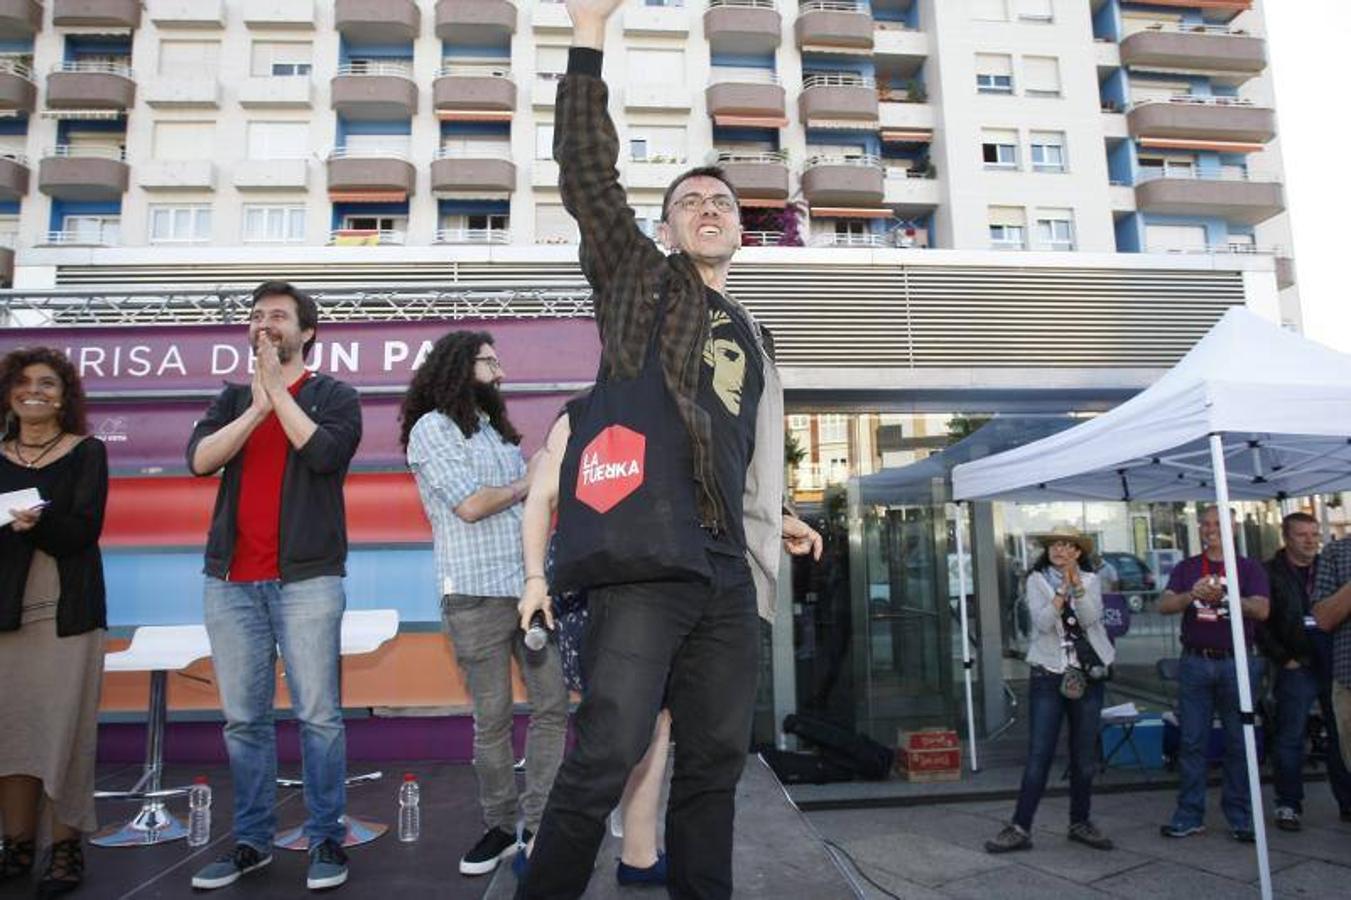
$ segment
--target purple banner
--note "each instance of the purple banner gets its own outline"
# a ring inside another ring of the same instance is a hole
[[[0,330],[0,355],[18,346],[48,345],[64,350],[78,367],[86,390],[91,396],[88,427],[108,445],[111,467],[119,474],[180,474],[186,471],[184,452],[191,429],[223,382],[246,382],[250,363],[245,326],[201,326],[20,329]],[[363,438],[353,465],[364,470],[402,468],[405,458],[399,443],[398,414],[405,386],[434,341],[449,330],[491,331],[505,371],[510,417],[525,437],[523,448],[527,454],[539,446],[568,395],[567,386],[593,380],[599,352],[595,324],[589,319],[540,319],[536,320],[373,322],[322,324],[309,366],[359,387],[379,389],[362,397]],[[186,392],[200,396],[166,396],[167,392]]]

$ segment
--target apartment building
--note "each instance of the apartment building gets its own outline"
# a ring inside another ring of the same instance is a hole
[[[664,187],[685,167],[719,161],[742,196],[745,239],[729,287],[773,329],[789,394],[788,429],[803,453],[793,473],[800,500],[830,516],[848,507],[850,558],[820,583],[799,582],[774,643],[776,686],[795,671],[802,708],[834,711],[883,737],[897,722],[954,715],[952,657],[931,652],[953,642],[946,574],[952,519],[943,506],[898,513],[841,493],[856,479],[923,458],[990,414],[1082,413],[1106,408],[1152,381],[1233,304],[1297,327],[1300,321],[1260,0],[627,0],[610,25],[605,70],[622,147],[619,168],[640,225],[655,228]],[[571,25],[562,3],[527,0],[0,0],[0,235],[0,278],[37,309],[51,296],[82,312],[124,296],[152,297],[143,316],[201,321],[204,301],[279,275],[340,297],[344,316],[380,316],[408,297],[414,315],[446,314],[445,295],[489,285],[525,296],[472,307],[470,315],[550,315],[532,292],[553,288],[582,298],[574,225],[561,205],[552,153],[554,91],[566,64]],[[1001,586],[980,620],[983,637],[998,648],[1009,641],[1012,599]],[[1008,547],[996,513],[978,513],[973,546]],[[1134,511],[1132,536],[1152,543],[1151,516]],[[997,680],[982,686],[990,722],[1001,699]],[[994,564],[974,575],[992,591]]]

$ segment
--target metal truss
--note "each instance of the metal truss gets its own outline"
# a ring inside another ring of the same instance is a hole
[[[119,290],[114,287],[95,287],[79,290],[0,290],[0,326],[15,327],[204,324],[240,323],[246,320],[251,291],[245,289]],[[476,285],[471,288],[436,290],[423,285],[389,286],[376,290],[345,288],[320,288],[310,292],[320,307],[323,321],[384,321],[553,318],[589,318],[592,314],[590,291],[580,283],[577,287],[525,288],[508,285]]]

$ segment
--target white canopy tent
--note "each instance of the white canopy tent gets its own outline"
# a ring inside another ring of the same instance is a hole
[[[1232,308],[1176,366],[1144,392],[1097,418],[1030,444],[956,467],[953,471],[954,498],[1037,502],[1061,499],[1123,501],[1213,499],[1223,508],[1233,499],[1266,499],[1351,489],[1351,358],[1271,324],[1243,308]],[[1253,727],[1251,690],[1246,678],[1238,681],[1263,898],[1272,894]],[[1228,580],[1228,603],[1238,671],[1247,671],[1237,579]],[[1226,571],[1236,571],[1233,529],[1229,515],[1220,517]]]

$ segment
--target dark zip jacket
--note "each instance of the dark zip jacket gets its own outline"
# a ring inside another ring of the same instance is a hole
[[[1264,623],[1262,646],[1265,653],[1278,667],[1293,659],[1308,667],[1318,662],[1318,653],[1314,641],[1304,626],[1304,617],[1312,606],[1298,574],[1288,561],[1283,548],[1264,564],[1270,578],[1271,597],[1270,615]],[[1318,566],[1316,557],[1313,566]]]
[[[288,583],[321,576],[344,576],[347,547],[343,485],[347,470],[361,438],[362,422],[358,394],[352,386],[323,374],[312,374],[301,387],[295,400],[319,428],[300,450],[288,445],[282,489],[278,562],[281,582]],[[243,452],[239,452],[224,467],[206,545],[204,573],[225,580],[231,566],[237,529],[237,511],[242,482]],[[242,415],[253,401],[250,385],[227,385],[194,428],[186,452],[190,472],[198,443]]]

